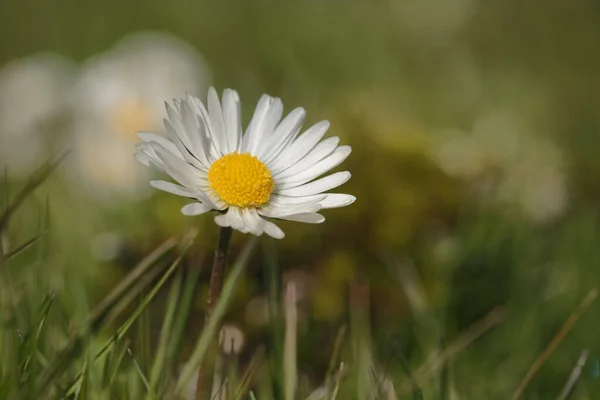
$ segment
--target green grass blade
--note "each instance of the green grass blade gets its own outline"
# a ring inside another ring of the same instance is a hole
[[[128,347],[127,352],[127,353],[131,359],[135,369],[143,384],[145,388],[150,399],[154,400],[156,397],[152,389],[148,380],[139,364],[133,355],[133,354],[129,348]]]
[[[259,350],[254,354],[248,367],[245,373],[242,378],[235,395],[234,400],[242,400],[248,391],[255,375],[261,364],[263,360],[264,356],[264,349],[259,347]]]
[[[335,341],[331,359],[330,360],[328,370],[326,374],[324,386],[327,395],[332,392],[332,381],[336,370],[336,366],[339,364],[339,360],[344,341],[346,335],[347,327],[343,324],[339,329]]]
[[[70,152],[66,151],[50,160],[47,162],[35,172],[28,182],[17,194],[11,203],[8,204],[3,212],[0,216],[0,233],[5,230],[11,218],[27,197],[48,178],[55,169]]]
[[[96,327],[106,323],[106,320],[110,320],[107,316],[117,303],[123,303],[122,300],[126,293],[136,288],[140,291],[144,289],[139,283],[140,279],[147,274],[150,269],[161,259],[163,255],[174,248],[177,244],[177,240],[173,237],[164,242],[151,253],[142,260],[98,305],[92,313],[89,326]]]
[[[84,365],[83,371],[81,375],[82,377],[81,381],[80,388],[75,398],[75,400],[84,400],[88,398],[88,382],[89,378],[88,377],[89,371],[88,362],[86,361]]]
[[[183,273],[180,271],[172,285],[167,301],[164,320],[159,337],[159,342],[150,375],[150,385],[154,392],[157,392],[158,383],[162,372],[165,371],[165,367],[169,342],[180,296],[183,278]]]
[[[86,328],[72,339],[60,353],[51,361],[49,365],[38,378],[37,385],[42,388],[47,387],[53,379],[60,374],[70,365],[72,361],[79,353],[83,347],[85,339],[91,334],[97,332],[106,323],[111,320],[105,317],[111,309],[115,307],[115,304],[120,304],[123,308],[131,299],[125,299],[125,302],[122,301],[128,290],[135,290],[131,288],[165,253],[175,247],[177,241],[173,238],[166,241],[138,264],[130,274],[112,291],[100,303],[93,311]]]
[[[38,235],[22,244],[13,250],[8,252],[5,254],[5,258],[7,261],[25,251],[30,247],[36,243],[44,236],[46,232],[43,232]]]
[[[137,319],[151,302],[162,287],[170,277],[179,265],[185,253],[191,244],[191,241],[183,250],[181,255],[172,263],[170,267],[157,284],[152,289],[136,309],[125,322],[105,344],[95,356],[94,360],[97,360],[103,356],[108,350],[112,348],[114,344],[121,340]],[[73,384],[82,377],[79,375]]]
[[[115,380],[124,357],[130,345],[130,341],[126,339],[122,345],[122,349],[118,352],[114,362],[112,365],[112,371],[109,377],[107,387],[111,387]]]
[[[188,321],[189,315],[191,311],[201,269],[202,268],[194,268],[188,273],[190,274],[186,279],[181,301],[178,307],[178,314],[177,314],[170,340],[170,349],[169,351],[171,359],[176,359],[180,351]]]
[[[201,364],[206,353],[217,331],[220,322],[225,313],[239,281],[243,271],[249,260],[258,238],[253,237],[245,246],[230,272],[226,280],[220,297],[215,305],[213,312],[200,336],[195,348],[190,358],[183,367],[179,378],[175,387],[175,392],[178,393],[185,387],[197,367]]]
[[[114,344],[114,342],[121,339],[154,298],[178,267],[182,259],[191,244],[190,242],[184,249],[181,254],[171,265],[160,280],[145,297],[142,302],[130,316],[126,321],[103,347],[95,357],[98,358],[110,347]]]
[[[297,309],[296,305],[297,299],[295,284],[291,283],[287,285],[285,296],[285,330],[284,351],[283,362],[284,384],[285,400],[293,400],[295,397],[297,382]]]

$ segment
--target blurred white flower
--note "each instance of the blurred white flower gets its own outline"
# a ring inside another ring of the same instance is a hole
[[[225,324],[222,328],[219,335],[219,343],[222,349],[223,353],[228,354],[239,354],[243,347],[245,341],[245,337],[243,332],[239,328],[234,325],[229,324]]]
[[[93,194],[105,199],[120,195],[138,197],[147,194],[147,170],[139,165],[132,156],[131,149],[138,140],[135,132],[142,130],[163,130],[162,120],[165,100],[183,96],[187,92],[202,92],[206,90],[210,73],[205,61],[190,45],[170,35],[155,33],[137,33],[127,37],[105,53],[96,56],[87,61],[83,67],[72,97],[75,121],[73,127],[74,154],[77,176]]]
[[[558,148],[549,138],[533,135],[515,115],[505,112],[494,112],[483,116],[475,122],[472,132],[446,131],[436,137],[433,143],[432,157],[446,173],[480,184],[487,186],[486,194],[496,201],[517,206],[533,221],[542,222],[553,219],[563,212],[568,202],[566,176],[563,169],[563,158]]]
[[[57,55],[49,54],[38,54],[30,57],[10,62],[0,70],[0,161],[8,166],[10,175],[16,177],[22,177],[28,174],[38,167],[45,159],[49,148],[45,143],[50,141],[46,134],[54,133],[51,124],[52,120],[65,111],[67,95],[73,70],[71,64],[65,59]]]

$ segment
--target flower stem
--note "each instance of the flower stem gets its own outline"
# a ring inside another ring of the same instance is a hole
[[[229,246],[233,231],[231,227],[221,227],[219,233],[218,244],[214,254],[213,263],[209,286],[209,290],[207,306],[205,317],[205,325],[211,315],[216,302],[219,298],[222,290],[225,271],[227,263],[227,258]],[[208,386],[212,374],[208,374],[206,370],[206,365],[204,362],[199,368],[196,389],[195,400],[202,400],[208,396],[203,395],[210,393]]]

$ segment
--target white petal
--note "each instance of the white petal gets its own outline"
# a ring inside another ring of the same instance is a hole
[[[296,204],[309,203],[318,203],[326,199],[327,194],[319,194],[310,196],[296,197],[291,197],[283,195],[273,194],[269,201],[272,204],[292,205]]]
[[[273,223],[262,218],[258,215],[254,209],[249,209],[241,210],[236,207],[230,207],[226,214],[215,216],[215,222],[220,226],[225,227],[229,226],[244,233],[250,232],[256,235],[260,235],[263,232],[274,238],[279,239],[283,238],[285,236],[282,230]]]
[[[217,149],[220,154],[226,154],[230,152],[228,143],[225,135],[224,128],[223,114],[218,95],[214,87],[209,87],[207,106],[212,127],[213,140],[217,146]]]
[[[137,136],[144,142],[156,142],[162,145],[167,149],[177,155],[179,152],[175,144],[168,139],[162,136],[149,132],[137,132]]]
[[[209,164],[215,161],[221,155],[217,151],[214,138],[213,131],[208,113],[204,105],[200,99],[188,93],[186,97],[188,103],[197,117],[199,122],[199,128],[200,138],[208,160]]]
[[[219,226],[226,227],[231,227],[236,230],[240,231],[244,233],[248,232],[245,224],[241,216],[240,210],[236,207],[230,207],[226,214],[217,216],[215,217],[215,221]]]
[[[343,207],[351,204],[356,200],[355,196],[347,194],[329,193],[320,194],[296,197],[292,197],[276,194],[271,195],[270,204],[273,205],[289,205],[313,203],[318,203],[321,207],[321,209],[327,209]]]
[[[271,205],[258,210],[258,213],[267,217],[274,218],[280,218],[289,215],[304,213],[313,213],[318,211],[321,209],[321,205],[315,202],[307,202],[302,204],[280,205]]]
[[[326,218],[322,215],[317,213],[301,213],[299,214],[290,215],[279,218],[281,219],[291,221],[301,222],[306,223],[311,223],[315,224],[324,222]]]
[[[208,168],[210,164],[208,158],[210,146],[203,138],[206,134],[207,129],[205,121],[198,115],[194,111],[188,101],[182,100],[180,103],[180,111],[183,124],[191,147],[188,149],[193,156],[206,168]]]
[[[250,209],[246,208],[241,210],[241,216],[249,232],[257,236],[261,235],[263,232],[264,220],[257,214],[255,209]]]
[[[142,152],[138,151],[134,153],[134,156],[139,162],[148,167],[152,166],[152,160],[149,156]]]
[[[195,197],[191,190],[187,188],[170,182],[159,180],[150,181],[150,185],[155,188],[166,192],[185,197]]]
[[[306,113],[303,108],[296,108],[284,118],[279,125],[278,125],[268,143],[264,145],[257,156],[260,159],[268,166],[269,162],[272,160],[295,139],[301,128]]]
[[[322,207],[322,209],[326,209],[337,208],[347,206],[351,204],[356,200],[355,196],[347,194],[327,194],[325,200],[320,201],[319,203]]]
[[[165,102],[165,107],[167,111],[168,119],[169,123],[172,128],[172,133],[175,135],[171,137],[171,141],[177,146],[177,139],[188,149],[193,149],[187,133],[185,126],[181,117],[180,113],[174,109],[171,105]],[[178,145],[179,152],[184,153]]]
[[[276,239],[281,239],[285,237],[284,233],[278,226],[271,222],[265,220],[264,223],[264,232],[270,236]]]
[[[244,136],[242,147],[242,152],[249,152],[254,155],[258,154],[262,144],[271,137],[273,132],[283,113],[283,105],[280,99],[271,97],[267,95],[263,95],[259,101],[252,119]]]
[[[181,184],[187,187],[194,187],[203,183],[199,176],[198,171],[192,166],[156,142],[149,143],[156,153],[159,159],[163,162],[165,171]]]
[[[274,159],[269,167],[273,174],[279,173],[293,165],[304,157],[321,139],[327,131],[330,125],[328,121],[321,121],[311,127],[301,135]]]
[[[276,179],[277,186],[282,189],[287,188],[295,187],[310,181],[320,176],[338,165],[346,159],[350,155],[351,151],[350,146],[342,146],[337,148],[333,154],[327,157],[310,167],[295,175],[288,177],[289,178]]]
[[[260,136],[262,133],[260,127],[268,112],[273,98],[265,94],[260,97],[251,120],[242,139],[242,146],[241,151],[244,153],[248,151],[253,146],[255,141],[260,141]]]
[[[303,158],[294,165],[278,174],[274,176],[276,180],[292,176],[297,174],[311,167],[321,160],[334,152],[339,142],[339,137],[330,137],[318,144]]]
[[[279,190],[276,192],[279,194],[296,197],[317,194],[339,186],[349,180],[351,176],[350,172],[345,171],[332,174],[318,180],[294,188]]]
[[[226,135],[228,146],[228,152],[238,151],[241,141],[242,136],[241,117],[241,111],[239,95],[236,91],[229,89],[225,89],[223,96],[223,114],[225,137]]]
[[[199,215],[211,210],[211,207],[201,203],[197,202],[193,203],[191,203],[186,205],[182,207],[181,211],[183,215],[192,216]]]
[[[213,208],[217,210],[224,210],[228,208],[228,205],[215,194],[213,190],[209,187],[207,188],[203,188],[203,193],[209,200],[210,201],[206,201],[200,198],[199,200],[204,203],[208,203],[212,204]]]
[[[151,143],[139,143],[135,145],[137,152],[136,158],[142,162],[148,162],[157,169],[162,172],[166,172],[164,163],[160,159],[153,148]]]
[[[177,152],[172,153],[178,155],[187,162],[193,165],[198,169],[207,170],[207,166],[199,161],[199,159],[192,155],[190,150],[181,140],[179,134],[176,133],[176,129],[174,128],[169,120],[165,119],[163,121],[165,128],[176,148]]]

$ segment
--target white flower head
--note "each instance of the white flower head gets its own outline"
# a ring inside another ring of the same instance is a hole
[[[314,180],[338,165],[352,152],[350,146],[338,146],[339,137],[332,137],[321,141],[329,126],[328,121],[321,121],[299,135],[305,114],[304,108],[296,108],[282,119],[283,105],[280,99],[264,95],[260,98],[253,116],[244,134],[242,134],[240,101],[237,92],[226,88],[221,102],[214,88],[209,89],[207,107],[199,99],[189,94],[183,99],[174,100],[173,106],[166,104],[168,119],[163,120],[169,135],[168,139],[152,133],[140,132],[139,136],[144,142],[137,146],[136,158],[145,165],[152,166],[174,178],[180,185],[164,181],[150,181],[152,187],[197,200],[181,208],[184,215],[199,215],[214,209],[222,213],[214,218],[218,225],[257,235],[264,233],[279,239],[284,237],[283,230],[264,218],[269,218],[311,223],[322,223],[325,219],[318,210],[346,206],[355,201],[353,195],[324,193],[345,183],[352,175],[347,171],[339,172]]]
[[[124,38],[111,49],[88,60],[83,67],[72,97],[75,120],[73,131],[77,177],[96,195],[111,198],[114,194],[138,197],[147,193],[147,171],[132,158],[130,148],[140,141],[135,134],[141,130],[161,130],[164,109],[163,100],[184,94],[187,89],[206,90],[210,73],[206,63],[198,52],[184,41],[167,34],[148,32],[132,34]]]

